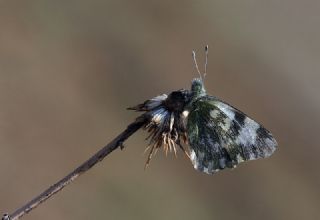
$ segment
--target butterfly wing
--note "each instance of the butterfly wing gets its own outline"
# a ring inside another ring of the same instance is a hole
[[[261,125],[250,118],[242,112],[226,103],[212,96],[202,96],[191,104],[190,110],[187,121],[187,127],[188,139],[190,147],[190,157],[195,169],[210,174],[212,174],[222,169],[235,167],[238,163],[249,160],[253,160],[270,156],[276,150],[277,143],[270,132]]]

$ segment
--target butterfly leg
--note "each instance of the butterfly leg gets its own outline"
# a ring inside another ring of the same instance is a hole
[[[189,153],[187,152],[185,148],[181,145],[180,141],[177,141],[176,143],[185,154],[191,161],[191,159]]]

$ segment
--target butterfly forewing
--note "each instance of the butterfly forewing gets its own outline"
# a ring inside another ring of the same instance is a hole
[[[262,126],[237,109],[222,101],[214,97],[205,95],[199,98],[191,104],[190,111],[188,116],[187,125],[188,138],[190,147],[190,157],[195,169],[211,174],[227,167],[231,168],[241,162],[270,156],[276,148],[277,144],[271,133]]]

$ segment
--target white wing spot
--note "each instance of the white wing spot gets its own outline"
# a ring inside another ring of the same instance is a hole
[[[205,166],[203,172],[208,173],[206,174],[210,174],[209,169],[206,167]]]
[[[216,118],[218,116],[219,112],[218,110],[211,110],[210,113],[210,115],[212,118]]]
[[[198,169],[198,163],[195,151],[193,150],[191,150],[190,158],[195,169]]]
[[[237,154],[237,162],[239,162],[239,163],[244,161],[241,155],[239,154]]]
[[[219,123],[219,125],[224,131],[228,131],[231,125],[231,120],[229,118],[225,118],[224,122],[223,123]]]
[[[227,116],[230,120],[234,120],[235,116],[235,114],[233,108],[226,104],[221,102],[216,102],[215,104],[223,113],[227,115]]]
[[[185,118],[187,118],[188,114],[189,116],[189,111],[186,110],[182,112],[182,116]]]
[[[255,143],[256,138],[257,134],[257,130],[260,126],[260,125],[251,119],[247,117],[246,117],[244,122],[244,126],[241,129],[237,138],[236,143],[238,144],[242,144],[246,146],[254,145]]]

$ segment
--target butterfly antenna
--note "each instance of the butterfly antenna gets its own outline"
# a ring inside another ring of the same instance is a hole
[[[192,51],[192,55],[194,62],[196,68],[201,80],[202,80],[202,76],[198,67],[198,64],[197,63],[195,51]]]
[[[207,73],[208,58],[208,45],[206,45],[205,48],[205,70],[203,75],[204,77],[204,79]]]

